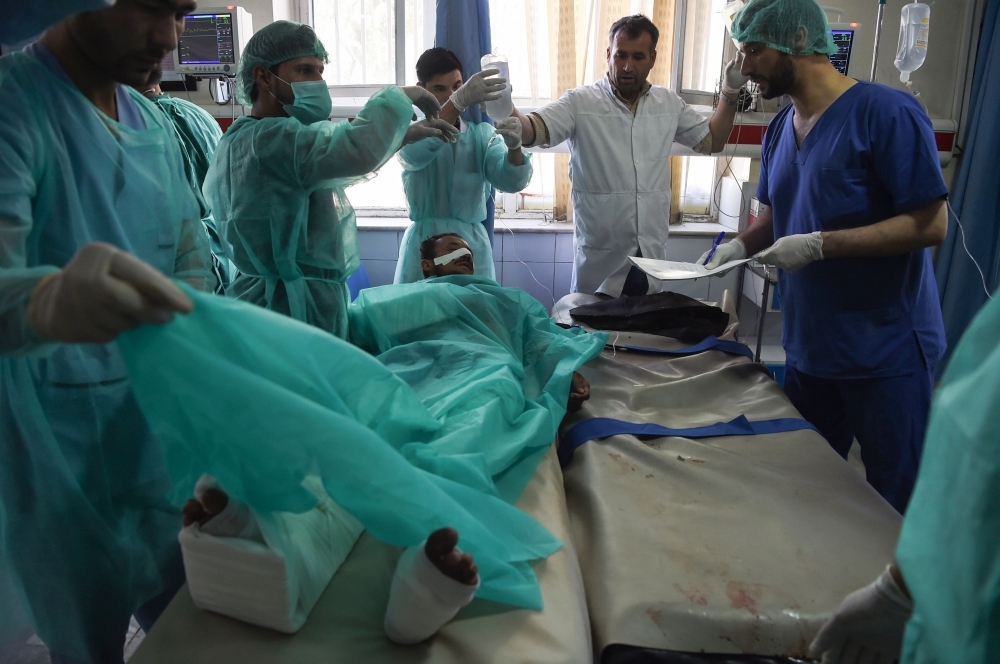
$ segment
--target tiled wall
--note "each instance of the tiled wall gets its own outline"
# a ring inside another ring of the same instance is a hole
[[[522,288],[551,309],[551,304],[570,292],[573,255],[573,236],[572,232],[550,233],[497,231],[494,242],[494,260],[498,280],[503,286]],[[359,230],[359,241],[361,258],[372,285],[378,286],[392,283],[403,231]],[[724,277],[675,282],[670,290],[701,299],[714,299],[725,287],[736,293],[737,275],[735,270]],[[707,236],[675,236],[668,241],[667,260],[693,262],[711,246],[712,238]]]
[[[506,231],[496,233],[494,240],[494,262],[498,281],[505,286],[522,288],[548,307],[569,292],[573,255],[573,238],[571,233],[512,233]],[[360,230],[359,243],[362,262],[373,287],[392,283],[403,231],[368,231]]]

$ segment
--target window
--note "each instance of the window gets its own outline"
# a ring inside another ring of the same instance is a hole
[[[508,57],[510,78],[515,105],[522,107],[537,107],[551,100],[548,12],[546,2],[538,0],[490,0],[491,41],[495,52]]]
[[[400,209],[402,213],[389,216],[406,216],[407,203],[402,184],[402,167],[397,158],[392,156],[372,179],[348,188],[346,192],[351,203],[355,208],[373,210]]]
[[[684,9],[685,15],[679,72],[681,90],[697,91],[714,93],[721,77],[724,55],[723,50],[729,42],[726,38],[725,25],[721,12],[728,0],[686,0]]]
[[[425,49],[425,44],[433,41],[433,29],[435,10],[434,0],[312,0],[312,21],[318,35],[328,50],[330,57],[324,76],[335,96],[360,96],[371,93],[387,84],[405,85],[415,83],[415,61]]]
[[[334,96],[365,98],[386,84],[415,84],[415,60],[433,41],[436,0],[311,0],[312,21],[331,56],[325,76]],[[553,33],[553,8],[566,0],[489,0],[493,50],[507,56],[515,105],[522,110],[531,110],[551,101],[553,88],[551,48],[560,35]],[[724,59],[731,57],[733,48],[726,36],[721,10],[728,0],[676,0],[672,84],[689,103],[710,105],[721,75]],[[576,85],[590,84],[605,73],[606,25],[619,16],[639,12],[652,16],[659,0],[577,0],[573,1]],[[681,196],[684,212],[717,215],[718,205],[711,202],[726,160],[692,157],[684,159]],[[513,196],[498,196],[498,204],[505,214],[523,210],[551,210],[554,202],[556,154],[534,153],[534,176],[525,191]],[[392,158],[373,179],[347,190],[355,208],[406,208],[398,162]]]

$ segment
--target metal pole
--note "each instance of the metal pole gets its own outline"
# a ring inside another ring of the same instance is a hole
[[[875,81],[879,52],[883,18],[885,4],[885,0],[879,0],[878,11],[875,29],[875,35],[873,59],[870,78],[871,83]]]
[[[404,0],[395,0],[394,11],[394,25],[395,77],[397,86],[404,86],[406,81],[406,42],[405,38],[406,30],[406,5]]]
[[[764,281],[762,299],[760,306],[760,320],[757,332],[757,340],[754,362],[761,362],[762,341],[764,328],[765,318],[768,306],[768,298],[770,290],[770,279],[769,268],[765,265],[763,268],[763,273]]]

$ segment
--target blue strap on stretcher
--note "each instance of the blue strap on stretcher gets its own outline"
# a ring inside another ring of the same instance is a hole
[[[621,344],[606,344],[611,348],[675,356],[688,356],[711,350],[715,350],[731,354],[740,355],[753,359],[754,355],[750,348],[743,344],[733,341],[719,340],[714,335],[710,335],[697,344],[683,348],[670,350]]]
[[[683,429],[665,427],[657,424],[628,422],[611,418],[592,418],[576,424],[559,439],[558,454],[561,466],[565,468],[570,462],[576,449],[588,441],[618,435],[627,434],[646,437],[659,437],[672,436],[688,438],[702,438],[741,435],[757,435],[806,430],[818,431],[810,422],[799,418],[784,418],[751,422],[743,415],[730,421],[704,426]]]

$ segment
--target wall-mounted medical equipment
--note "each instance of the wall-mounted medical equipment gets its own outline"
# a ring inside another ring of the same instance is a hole
[[[894,63],[896,67],[900,72],[900,82],[908,82],[910,73],[920,67],[925,60],[928,42],[930,5],[918,2],[913,3],[902,6],[899,39],[896,57]]]
[[[238,63],[247,42],[253,33],[252,16],[241,7],[235,6],[201,8],[186,17],[184,32],[179,39],[178,48],[173,52],[175,73],[206,77],[230,77],[235,75]]]
[[[855,23],[846,24],[842,23],[831,24],[831,33],[834,43],[838,48],[838,52],[830,56],[831,64],[842,74],[847,75],[850,63],[856,32],[859,28],[859,24]]]

